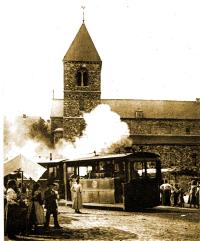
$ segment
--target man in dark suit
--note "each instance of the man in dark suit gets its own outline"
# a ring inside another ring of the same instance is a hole
[[[58,212],[57,208],[57,201],[56,203],[57,196],[56,192],[53,190],[54,184],[52,183],[48,183],[48,187],[44,194],[45,205],[46,211],[46,217],[45,228],[47,228],[49,227],[50,215],[53,214],[54,220],[54,227],[57,228],[61,228],[58,222],[58,218],[57,216]]]

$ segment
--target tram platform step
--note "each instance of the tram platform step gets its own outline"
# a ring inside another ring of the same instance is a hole
[[[112,204],[108,204],[92,203],[83,203],[83,207],[86,208],[96,208],[104,210],[116,210],[121,211],[119,210],[124,210],[124,205],[122,203]],[[60,200],[59,202],[59,206],[70,206],[71,208],[72,204],[72,201]]]

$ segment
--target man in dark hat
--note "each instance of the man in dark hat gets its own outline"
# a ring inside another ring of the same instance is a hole
[[[57,213],[58,215],[57,207],[56,198],[57,200],[57,195],[55,191],[53,190],[54,186],[54,184],[52,183],[48,183],[48,187],[44,194],[45,205],[46,211],[46,217],[45,228],[47,228],[49,227],[50,215],[53,214],[54,220],[54,227],[57,228],[61,228],[58,222],[58,220]]]

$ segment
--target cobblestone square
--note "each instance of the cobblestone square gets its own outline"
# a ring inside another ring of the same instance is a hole
[[[36,235],[22,236],[18,236],[19,240],[39,241],[52,240],[56,241],[61,240],[67,240],[71,241],[86,240],[84,241],[94,240],[98,241],[105,240],[121,240],[132,241],[130,240],[156,241],[161,240],[165,241],[178,240],[176,241],[185,240],[200,240],[200,209],[179,208],[169,207],[159,207],[140,212],[134,212],[114,211],[90,209],[82,209],[82,214],[75,214],[73,210],[70,207],[62,206],[59,211],[59,223],[63,228],[60,230],[54,229],[53,224],[48,231],[41,230],[41,233]],[[4,240],[8,240],[6,236]],[[51,225],[53,220],[51,219]]]

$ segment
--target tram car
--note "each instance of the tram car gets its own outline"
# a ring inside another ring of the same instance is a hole
[[[92,206],[109,206],[110,205],[123,208],[123,210],[130,211],[157,206],[160,204],[160,192],[159,188],[161,183],[161,167],[160,156],[154,153],[146,152],[135,152],[133,153],[101,155],[97,155],[90,157],[74,159],[64,159],[57,163],[50,161],[45,166],[48,170],[49,177],[53,175],[60,184],[60,194],[69,204],[71,200],[71,193],[70,188],[74,178],[78,176],[80,177],[80,182],[83,188],[82,193],[83,205]]]
[[[63,159],[58,159],[60,160],[39,161],[37,163],[41,165],[47,169],[44,173],[40,178],[39,181],[38,181],[41,187],[42,191],[43,194],[49,183],[57,183],[59,187],[59,197],[62,199],[66,198],[65,197],[64,179],[63,166]]]

